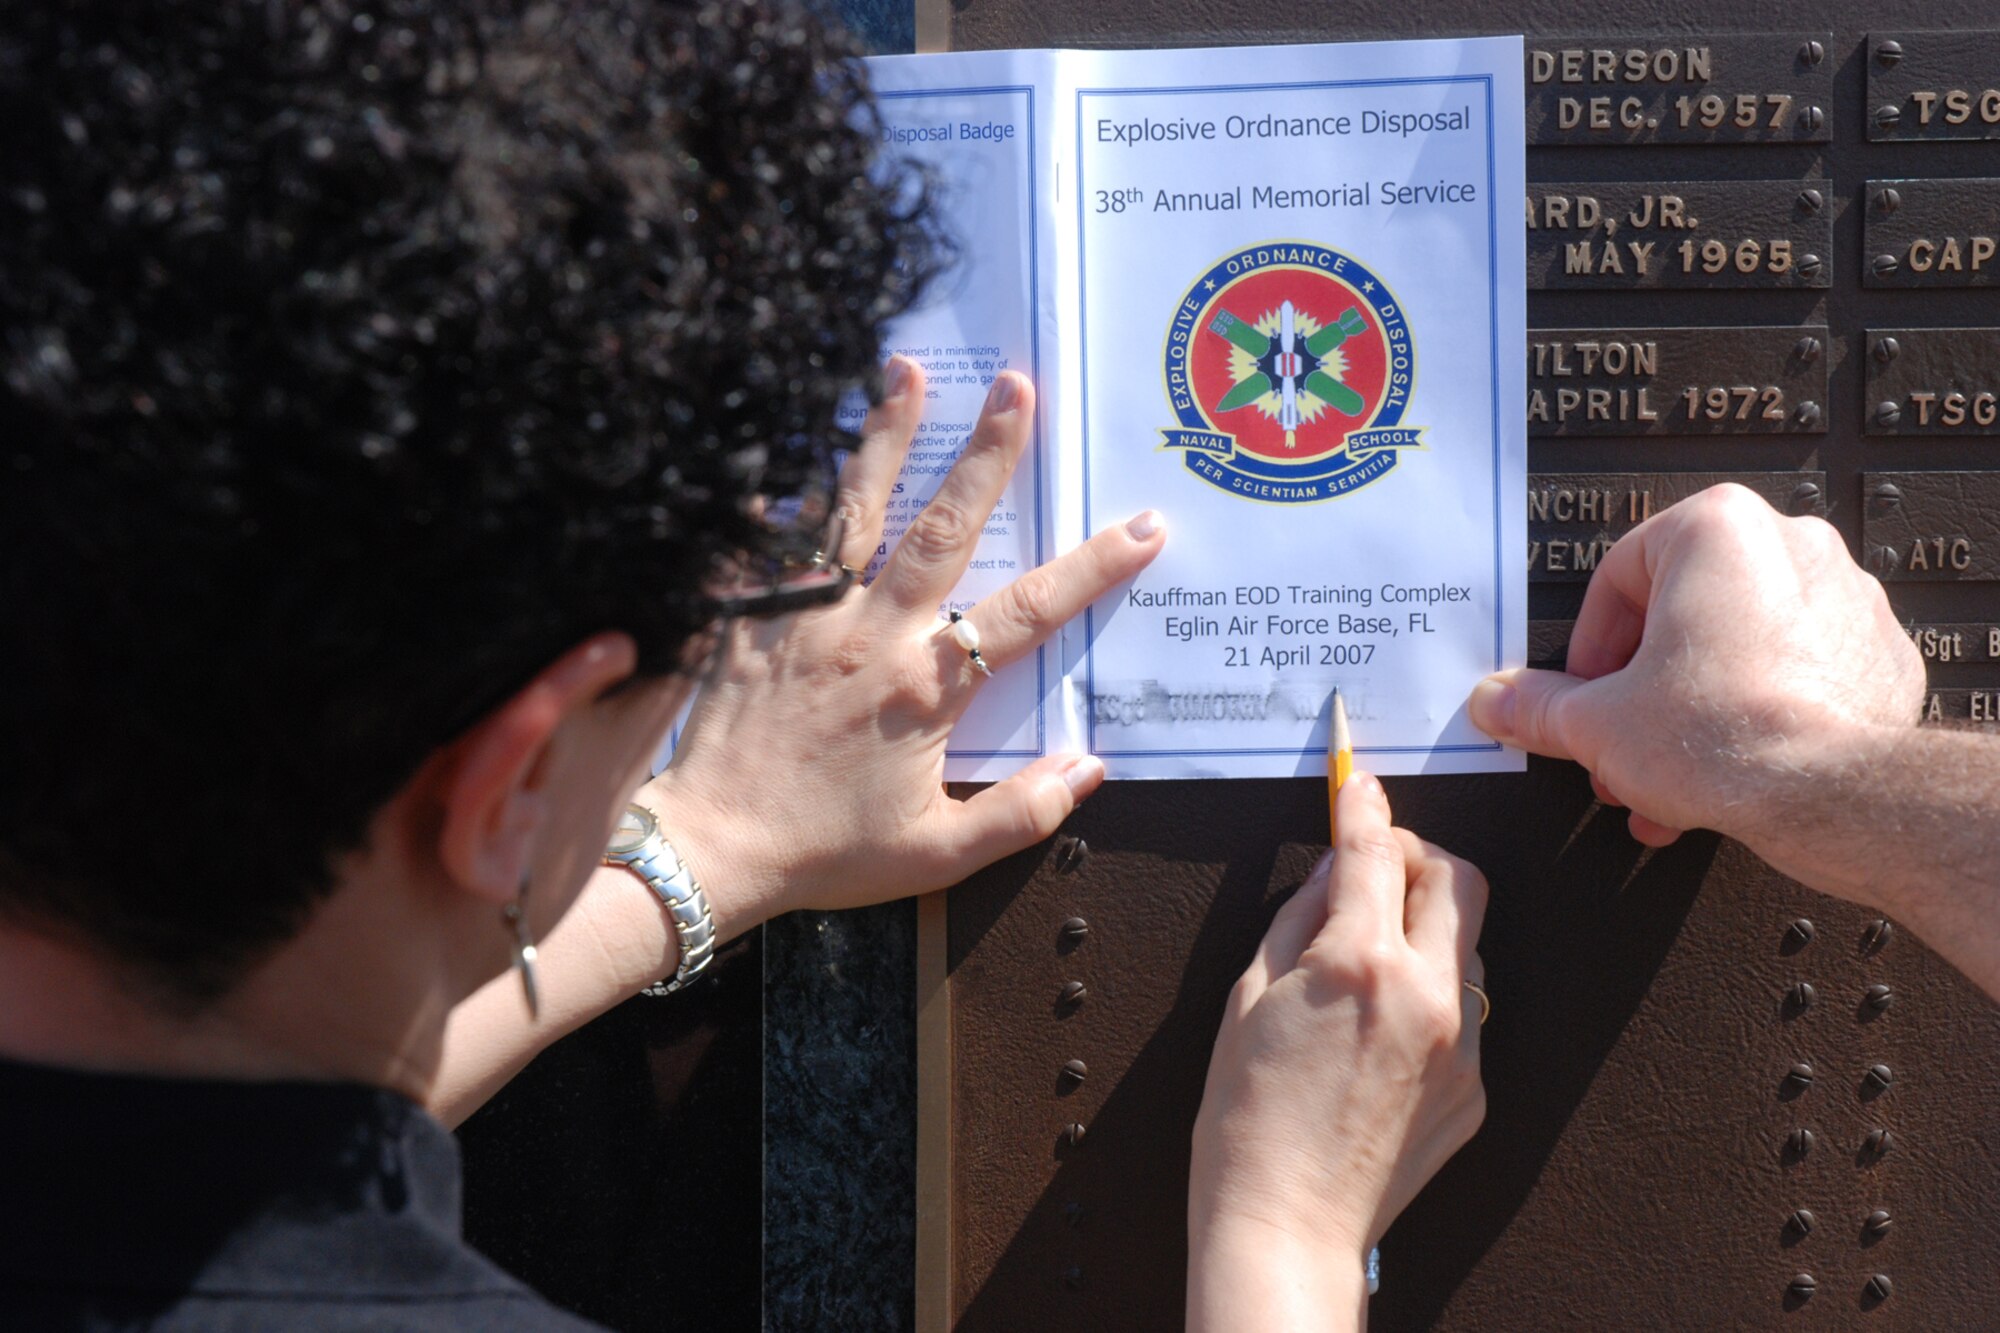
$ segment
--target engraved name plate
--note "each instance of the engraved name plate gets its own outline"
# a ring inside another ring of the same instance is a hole
[[[1528,425],[1530,436],[1720,435],[1824,432],[1829,335],[1825,326],[1781,327],[1530,329],[1528,336]]]
[[[1954,329],[1870,329],[1866,339],[1866,369],[1865,432],[1880,435],[2000,435],[2000,328],[1962,328]]]
[[[1866,189],[1862,262],[1864,284],[1875,288],[1988,287],[2000,282],[2000,178],[1925,178],[1870,181]]]
[[[1621,37],[1531,38],[1526,46],[1527,140],[1530,145],[1714,144],[1824,142],[1830,138],[1828,112],[1832,104],[1831,34],[1805,32],[1667,38],[1659,34]]]
[[[1862,474],[1864,563],[1884,581],[2000,581],[2000,472],[1937,471],[1933,472],[1870,472]]]
[[[1919,722],[1932,725],[1971,724],[1983,729],[2000,728],[2000,688],[1988,689],[1948,688],[1928,691],[1919,707]]]
[[[1823,288],[1830,285],[1832,183],[1822,179],[1805,180],[1530,183],[1527,206],[1527,275],[1530,290],[1623,290],[1673,288]]]
[[[1528,479],[1529,575],[1531,582],[1586,582],[1617,538],[1655,513],[1712,486],[1726,482],[1738,483],[1760,494],[1781,512],[1794,515],[1823,513],[1826,475],[1822,472],[1770,472],[1599,473],[1579,472],[1530,474]]]
[[[1870,34],[1867,45],[1868,94],[1866,106],[1868,139],[1879,141],[1971,140],[2000,138],[2000,30]]]

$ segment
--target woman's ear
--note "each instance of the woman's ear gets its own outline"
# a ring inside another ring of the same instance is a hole
[[[502,905],[517,897],[548,810],[546,785],[551,747],[561,726],[634,673],[637,649],[628,635],[604,632],[578,645],[538,674],[526,686],[468,729],[443,757],[438,855],[446,874],[462,890]]]

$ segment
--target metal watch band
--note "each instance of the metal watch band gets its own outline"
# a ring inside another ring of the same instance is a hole
[[[665,840],[654,833],[634,853],[606,858],[611,862],[627,866],[634,871],[659,898],[680,939],[680,961],[673,977],[645,988],[646,995],[667,995],[679,990],[711,963],[715,946],[715,929],[707,897],[677,853]]]

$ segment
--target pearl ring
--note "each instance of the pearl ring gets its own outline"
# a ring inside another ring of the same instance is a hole
[[[984,675],[991,677],[993,673],[981,654],[979,631],[960,611],[953,610],[948,613],[948,621],[944,627],[957,645],[966,650],[973,665]]]

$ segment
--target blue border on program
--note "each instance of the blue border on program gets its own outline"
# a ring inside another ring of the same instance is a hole
[[[1091,532],[1090,510],[1087,303],[1083,299],[1087,223],[1085,212],[1083,99],[1087,96],[1134,96],[1397,86],[1417,84],[1477,83],[1483,85],[1485,98],[1489,234],[1489,332],[1492,357],[1491,391],[1495,617],[1493,671],[1503,668],[1505,590],[1501,546],[1501,436],[1497,294],[1497,212],[1492,75],[1461,74],[1370,79],[1167,87],[1078,89],[1076,147],[1079,347],[1084,536]],[[1098,748],[1094,674],[1094,606],[1085,611],[1086,630],[1084,651],[1088,752],[1104,757],[1159,758],[1208,758],[1326,753],[1326,746],[1175,750],[1154,749],[1106,750]],[[1355,746],[1356,754],[1422,754],[1500,751],[1499,742],[1418,746]]]
[[[984,86],[875,91],[877,102],[951,96],[1025,95],[1027,104],[1025,149],[1029,223],[1028,256],[1031,372],[1036,384],[1040,384],[1040,345],[1041,317],[1038,261],[1039,205],[1037,196],[1035,91],[1033,85],[996,85]],[[1039,758],[1047,753],[1046,718],[1047,694],[1047,644],[1036,649],[1036,745],[1031,749],[962,750],[947,748],[948,757],[967,759],[1012,758]],[[1034,462],[1034,553],[1036,566],[1047,561],[1044,526],[1043,451],[1046,438],[1045,409],[1038,398],[1035,429],[1031,445]]]

